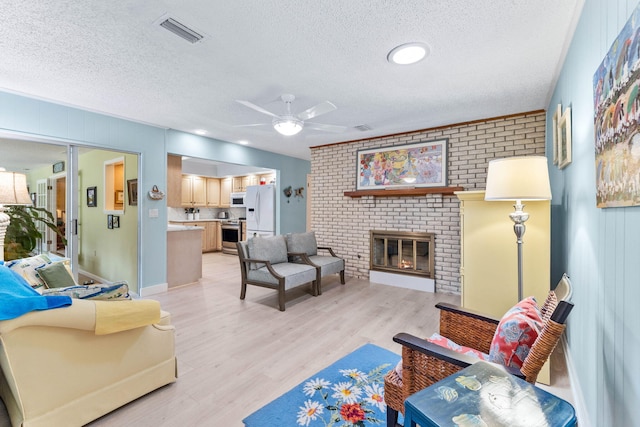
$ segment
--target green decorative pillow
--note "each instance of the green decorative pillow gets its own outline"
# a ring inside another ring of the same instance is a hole
[[[35,269],[36,270],[45,283],[48,288],[60,288],[72,286],[76,286],[77,284],[74,279],[74,278],[62,261],[58,261]]]
[[[261,260],[269,260],[272,264],[286,262],[288,261],[287,248],[284,236],[280,235],[268,237],[255,237],[248,240],[249,258]],[[257,269],[265,266],[264,264],[252,263],[250,269]]]

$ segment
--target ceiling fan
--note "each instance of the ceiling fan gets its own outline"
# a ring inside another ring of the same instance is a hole
[[[292,113],[291,108],[291,103],[295,100],[295,96],[291,94],[283,94],[280,98],[285,104],[286,110],[284,114],[278,115],[248,101],[241,100],[237,100],[237,102],[261,113],[271,116],[274,129],[282,135],[289,136],[299,133],[305,126],[309,128],[319,130],[331,132],[343,132],[347,127],[343,126],[315,123],[305,121],[337,109],[335,105],[329,101],[325,101],[296,114]],[[264,125],[264,123],[244,125],[242,126],[253,126]]]

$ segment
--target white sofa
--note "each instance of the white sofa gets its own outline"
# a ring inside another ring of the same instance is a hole
[[[158,323],[96,336],[96,304],[134,304],[138,301],[121,301],[105,302],[73,299],[72,305],[62,308],[30,312],[14,319],[0,321],[0,366],[3,375],[0,380],[0,395],[6,406],[13,426],[36,427],[67,426],[81,426],[157,388],[176,381],[177,367],[174,349],[174,328],[170,324],[170,313],[162,312]]]

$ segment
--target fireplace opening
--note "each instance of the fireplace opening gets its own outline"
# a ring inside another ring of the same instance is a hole
[[[434,233],[388,231],[370,230],[370,270],[413,275],[434,279]]]

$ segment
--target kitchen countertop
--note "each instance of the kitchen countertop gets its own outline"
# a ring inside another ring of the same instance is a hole
[[[182,231],[203,230],[204,230],[204,227],[195,226],[183,225],[172,224],[168,224],[167,231],[169,232]]]

